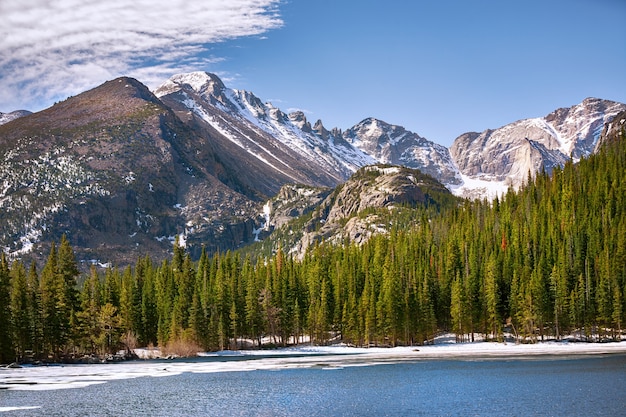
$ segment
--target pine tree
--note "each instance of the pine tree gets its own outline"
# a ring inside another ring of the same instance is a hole
[[[84,282],[83,289],[81,293],[81,309],[77,314],[79,326],[77,339],[83,350],[92,353],[98,353],[98,350],[102,348],[102,343],[100,342],[102,330],[99,324],[98,319],[102,305],[102,296],[99,277],[95,266],[92,265],[89,278]]]
[[[492,252],[487,263],[485,277],[485,292],[487,328],[489,334],[493,337],[499,339],[501,336],[500,318],[498,312],[498,303],[499,299],[498,294],[498,274],[499,274],[497,262],[494,251]]]
[[[69,320],[68,331],[68,341],[74,342],[78,335],[75,326],[77,322],[76,315],[80,308],[79,292],[77,286],[77,279],[80,274],[73,250],[66,236],[62,235],[58,250],[58,260],[57,265],[58,269],[57,273],[60,275],[63,282],[64,293],[64,301]]]
[[[259,348],[261,343],[260,336],[262,324],[260,302],[260,291],[257,284],[255,275],[252,270],[250,258],[247,258],[244,264],[244,274],[247,278],[245,299],[246,303],[245,312],[245,321],[249,337],[257,341]]]
[[[159,318],[157,305],[156,282],[155,272],[151,267],[145,278],[141,295],[141,315],[142,337],[138,342],[145,346],[158,344],[158,324]]]
[[[44,350],[52,354],[55,359],[59,358],[63,349],[70,338],[70,325],[72,314],[71,305],[73,301],[67,298],[71,292],[65,287],[70,281],[66,277],[70,276],[71,270],[68,274],[59,272],[58,256],[55,243],[52,243],[48,259],[42,271],[40,284],[41,290],[42,327]]]
[[[10,306],[12,334],[11,337],[13,341],[16,356],[18,360],[22,360],[27,350],[32,350],[32,336],[31,332],[32,326],[32,320],[29,295],[26,272],[23,263],[18,261],[13,263],[10,273]]]
[[[32,261],[27,278],[28,311],[30,327],[29,330],[30,338],[30,344],[34,358],[38,358],[43,352],[43,335],[40,284],[36,263]]]
[[[11,292],[10,279],[11,281],[9,266],[4,252],[0,252],[0,257],[0,363],[7,363],[15,359],[12,336],[13,336],[11,309]]]
[[[457,278],[453,281],[451,291],[451,301],[450,312],[452,320],[452,330],[456,335],[457,342],[464,341],[464,334],[466,331],[465,325],[467,320],[466,317],[466,304],[464,286],[459,276],[457,274]]]

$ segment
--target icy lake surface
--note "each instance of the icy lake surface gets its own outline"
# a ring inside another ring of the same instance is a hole
[[[612,416],[623,415],[626,408],[626,353],[600,353],[589,355],[564,355],[546,354],[502,356],[487,354],[442,355],[439,359],[422,348],[418,351],[405,349],[392,355],[375,351],[348,354],[341,351],[292,352],[288,354],[243,354],[239,353],[212,355],[188,360],[160,361],[140,361],[106,365],[57,366],[0,370],[0,415],[5,416],[334,416],[398,416],[413,415],[532,416],[557,415]]]

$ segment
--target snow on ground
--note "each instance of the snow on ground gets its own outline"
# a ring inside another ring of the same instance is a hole
[[[23,410],[39,409],[42,407],[40,406],[9,406],[3,407],[5,406],[0,406],[0,412],[18,411]]]
[[[458,185],[450,184],[447,187],[454,195],[471,199],[478,198],[486,198],[490,201],[494,200],[495,197],[502,198],[507,193],[509,186],[509,181],[494,181],[487,178],[483,179],[460,174],[462,181],[462,183]]]
[[[470,343],[451,343],[450,337],[438,339],[435,345],[412,347],[382,348],[356,348],[343,345],[327,346],[304,346],[273,350],[258,350],[226,351],[200,354],[201,358],[167,360],[163,359],[125,362],[109,364],[74,365],[26,366],[22,368],[0,368],[0,389],[29,390],[43,390],[75,388],[104,383],[108,381],[141,377],[162,377],[180,374],[184,372],[205,373],[308,368],[337,369],[354,366],[367,366],[427,360],[490,360],[548,358],[556,359],[577,357],[585,355],[626,354],[626,343],[582,343],[552,342],[527,344],[480,342]],[[154,357],[158,356],[158,351],[153,351]]]

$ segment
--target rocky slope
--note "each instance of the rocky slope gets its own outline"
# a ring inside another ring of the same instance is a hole
[[[451,154],[466,183],[454,190],[457,194],[470,196],[478,190],[487,193],[497,191],[501,192],[509,186],[517,187],[527,179],[529,172],[533,174],[544,167],[549,173],[556,165],[562,166],[570,157],[576,160],[592,152],[605,125],[619,112],[626,110],[626,104],[592,98],[588,98],[581,103],[572,107],[559,109],[544,117],[521,120],[494,130],[487,130],[480,133],[474,132],[465,133],[456,139],[450,149]]]
[[[223,184],[214,175],[225,171],[208,143],[196,135],[141,83],[129,78],[120,78],[60,103],[44,111],[20,118],[0,127],[0,240],[6,252],[21,255],[32,253],[35,257],[46,252],[46,247],[32,246],[40,242],[48,243],[65,233],[76,248],[79,260],[113,261],[123,263],[134,260],[142,254],[150,253],[159,259],[171,249],[171,240],[177,235],[190,242],[201,242],[214,248],[233,247],[251,237],[257,206],[248,198]]]
[[[371,165],[360,169],[343,184],[330,191],[286,187],[283,197],[279,197],[267,203],[267,224],[271,225],[274,233],[263,244],[264,249],[258,251],[268,253],[280,247],[284,250],[301,258],[314,244],[324,242],[333,244],[352,243],[361,244],[377,234],[387,234],[393,226],[406,227],[416,220],[413,208],[418,207],[430,207],[436,210],[443,206],[454,204],[455,199],[443,185],[430,176],[418,170],[393,165]],[[284,207],[299,207],[298,210],[283,210]]]
[[[320,120],[312,125],[301,111],[287,114],[249,92],[227,88],[216,75],[200,72],[173,76],[153,93],[136,80],[122,77],[35,114],[11,113],[12,121],[0,125],[0,247],[13,256],[45,257],[49,243],[67,234],[80,260],[125,264],[148,252],[158,260],[168,254],[177,235],[194,255],[204,244],[209,250],[234,249],[269,236],[273,231],[299,254],[316,241],[360,241],[385,228],[379,208],[429,202],[424,186],[442,196],[441,182],[456,194],[481,198],[505,191],[509,185],[517,186],[536,170],[562,164],[571,156],[578,158],[592,152],[605,125],[608,138],[620,121],[607,124],[626,105],[592,98],[570,108],[560,109],[543,118],[522,120],[498,129],[461,135],[449,150],[399,126],[369,117],[348,130],[326,129]],[[420,169],[421,173],[391,167],[361,170],[365,166],[381,163]],[[425,180],[423,174],[430,174],[436,180]]]

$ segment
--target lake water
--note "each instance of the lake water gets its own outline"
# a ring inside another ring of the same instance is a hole
[[[382,364],[361,364],[343,367],[327,363],[323,357],[308,359],[307,365],[300,367],[287,366],[241,372],[225,371],[202,373],[184,371],[173,376],[145,377],[111,380],[78,388],[47,390],[0,390],[0,410],[19,409],[0,413],[5,416],[421,416],[558,416],[562,415],[589,416],[626,416],[626,355],[615,354],[571,359],[553,358],[446,360],[421,360]],[[234,358],[203,358],[181,362],[190,370],[212,361],[251,363],[260,359]],[[99,368],[63,367],[66,376],[91,371],[93,379],[98,379]],[[107,365],[122,375],[132,363]],[[170,366],[165,361],[156,366]]]

